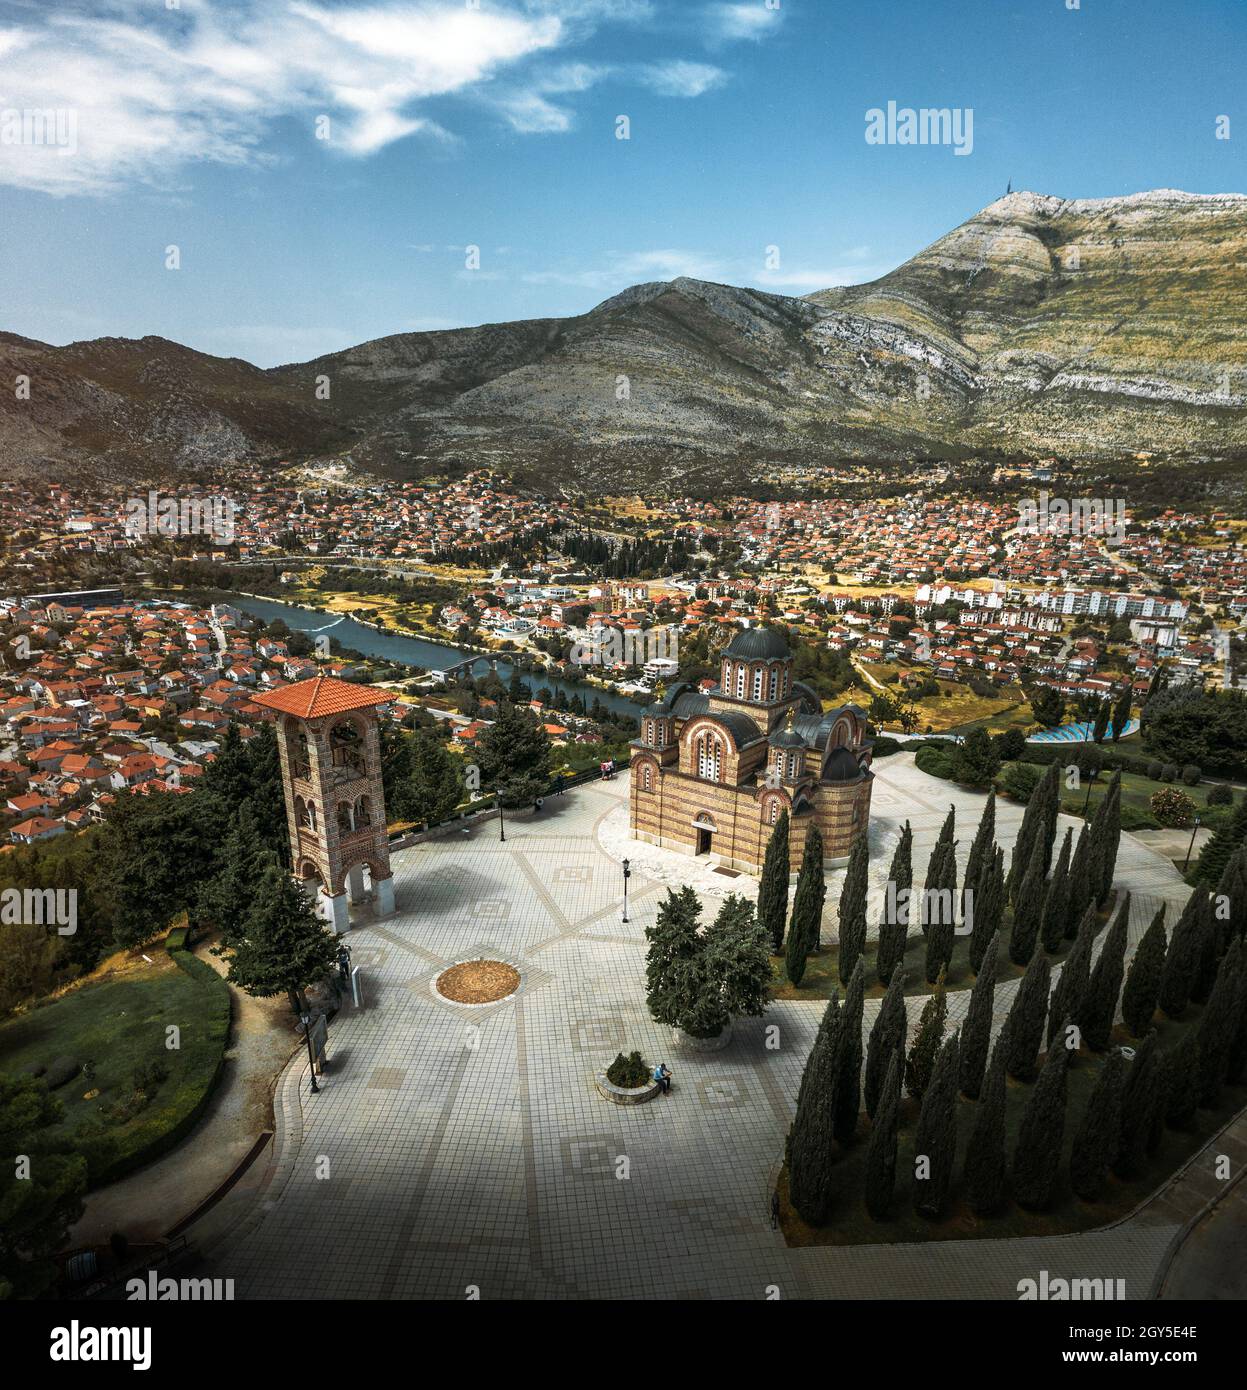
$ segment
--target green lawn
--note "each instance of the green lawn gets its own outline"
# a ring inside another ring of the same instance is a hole
[[[1068,1155],[1089,1096],[1105,1058],[1082,1049],[1072,1060],[1069,1073],[1062,1167],[1053,1203],[1046,1212],[1029,1212],[1009,1203],[994,1217],[978,1217],[962,1199],[962,1169],[976,1104],[959,1096],[957,1160],[949,1203],[944,1217],[934,1222],[913,1212],[911,1194],[918,1103],[907,1097],[903,1104],[898,1149],[895,1195],[889,1219],[878,1223],[869,1218],[862,1197],[870,1121],[861,1115],[857,1140],[839,1158],[836,1166],[841,1194],[825,1227],[809,1227],[789,1204],[786,1168],[780,1179],[781,1225],[788,1245],[838,1245],[1051,1235],[1097,1227],[1122,1217],[1146,1198],[1216,1131],[1247,1103],[1247,1087],[1225,1087],[1215,1111],[1198,1110],[1196,1126],[1186,1132],[1166,1128],[1159,1148],[1141,1177],[1127,1182],[1110,1175],[1100,1199],[1090,1204],[1076,1197],[1068,1185]],[[1011,1158],[1031,1084],[1008,1080],[1007,1151]],[[1166,1052],[1199,1020],[1200,1007],[1191,1005],[1180,1022],[1157,1016],[1160,1048]],[[1114,1045],[1138,1043],[1119,1025],[1113,1036]]]
[[[1177,779],[1171,783],[1156,781],[1135,773],[1123,771],[1121,776],[1123,829],[1156,828],[1158,824],[1151,812],[1150,799],[1153,794],[1169,786],[1187,794],[1195,804],[1202,824],[1214,829],[1233,812],[1230,806],[1208,806],[1207,797],[1215,783],[1202,783],[1190,788]],[[1068,789],[1062,784],[1062,811],[1081,817],[1088,795],[1085,778],[1078,790]],[[1100,771],[1090,789],[1088,815],[1092,815],[1106,793],[1114,769],[1106,768]],[[1010,764],[1002,764],[999,776],[1003,777]],[[1042,776],[1044,769],[1035,765]]]
[[[64,1117],[55,1132],[72,1137],[88,1158],[90,1185],[96,1187],[142,1165],[174,1144],[194,1124],[217,1078],[229,1029],[230,999],[227,987],[201,961],[195,974],[186,973],[161,951],[147,970],[76,988],[55,1001],[0,1025],[0,1068],[13,1073],[33,1063],[49,1069],[60,1058],[93,1065],[95,1075],[89,1080],[80,1073],[52,1092],[64,1105]],[[176,1049],[166,1046],[168,1028],[180,1030]],[[99,1095],[86,1100],[90,1090],[98,1088]],[[153,1068],[167,1072],[160,1079]]]

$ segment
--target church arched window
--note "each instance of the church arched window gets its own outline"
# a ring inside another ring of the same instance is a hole
[[[741,699],[745,697],[747,670],[746,666],[738,661],[736,671],[736,698]]]
[[[652,791],[652,768],[647,764],[642,771],[642,789],[647,792]]]
[[[768,699],[772,701],[776,699],[778,688],[778,667],[770,667],[769,682],[769,690]]]
[[[721,766],[721,746],[720,739],[706,731],[699,736],[697,743],[697,755],[698,776],[706,780],[718,782]]]
[[[760,666],[755,668],[753,676],[752,698],[756,702],[761,702],[763,694],[764,668]]]

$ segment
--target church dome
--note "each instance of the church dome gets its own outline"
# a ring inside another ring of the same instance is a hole
[[[846,783],[860,780],[864,775],[858,760],[850,750],[844,747],[837,747],[826,757],[822,770],[820,780],[824,783]]]
[[[782,634],[771,628],[751,628],[738,633],[726,649],[725,655],[740,660],[761,660],[765,661],[791,658],[791,652]]]
[[[769,739],[770,746],[778,748],[805,748],[805,740],[796,730],[791,722],[788,725],[774,732]]]

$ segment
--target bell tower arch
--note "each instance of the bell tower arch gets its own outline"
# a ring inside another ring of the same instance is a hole
[[[253,698],[255,703],[276,712],[278,742],[294,876],[307,886],[317,885],[318,910],[341,934],[349,928],[349,904],[365,901],[365,869],[372,882],[375,911],[384,916],[395,911],[381,770],[380,739],[377,708],[391,697],[365,686],[321,675]]]

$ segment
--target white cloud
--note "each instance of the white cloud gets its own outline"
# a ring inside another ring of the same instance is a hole
[[[269,0],[242,0],[227,10],[148,11],[147,16],[107,19],[52,13],[41,26],[0,29],[0,110],[51,110],[71,114],[76,136],[72,142],[0,141],[0,182],[58,194],[104,192],[130,180],[165,184],[173,172],[190,161],[254,162],[272,122],[283,117],[306,121],[310,137],[316,116],[330,117],[330,147],[360,157],[417,132],[444,139],[447,133],[416,108],[427,98],[465,92],[523,61],[557,48],[565,36],[559,16],[490,7],[472,11],[459,0],[388,0],[349,10],[296,1],[282,5]]]
[[[723,70],[712,65],[682,60],[672,60],[643,67],[640,76],[642,82],[656,93],[664,96],[693,98],[722,85],[728,77]]]
[[[720,3],[709,5],[705,11],[713,36],[723,41],[750,40],[759,40],[768,36],[776,30],[781,20],[782,9],[769,7],[761,0],[736,0],[736,3]]]

